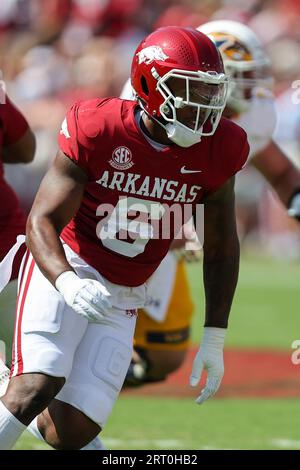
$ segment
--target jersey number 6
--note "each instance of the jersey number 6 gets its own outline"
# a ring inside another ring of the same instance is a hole
[[[132,258],[144,252],[147,243],[154,237],[155,233],[151,222],[160,220],[164,214],[165,210],[163,206],[159,203],[133,197],[120,197],[118,204],[114,208],[107,217],[100,222],[97,227],[97,234],[103,244],[107,249],[127,257]],[[103,215],[103,207],[100,206],[97,211],[97,215]]]

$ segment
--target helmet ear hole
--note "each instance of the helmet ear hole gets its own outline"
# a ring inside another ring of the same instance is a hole
[[[143,92],[148,96],[149,95],[149,91],[146,79],[144,76],[145,75],[142,75],[141,80],[141,84]]]

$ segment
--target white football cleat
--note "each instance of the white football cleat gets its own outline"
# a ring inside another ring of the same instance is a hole
[[[6,392],[8,386],[9,380],[10,371],[9,369],[1,359],[0,360],[0,397],[2,397]]]

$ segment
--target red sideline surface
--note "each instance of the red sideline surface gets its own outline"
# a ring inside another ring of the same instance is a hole
[[[287,398],[300,397],[300,365],[294,365],[291,360],[291,352],[287,352],[264,350],[229,349],[225,353],[225,374],[220,389],[215,398]],[[198,349],[192,348],[188,353],[184,364],[179,370],[169,376],[169,378],[164,382],[149,384],[139,388],[124,389],[124,393],[131,395],[140,395],[177,397],[182,396],[190,397],[197,396],[198,391],[201,387],[194,389],[188,385],[193,359]],[[201,383],[205,382],[202,377]]]

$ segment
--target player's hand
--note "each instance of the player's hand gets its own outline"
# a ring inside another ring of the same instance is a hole
[[[174,255],[178,262],[180,261],[184,261],[188,263],[194,263],[199,262],[202,258],[202,248],[199,242],[188,242],[184,248],[178,249],[172,249],[172,254]]]
[[[207,370],[207,378],[205,386],[196,400],[196,403],[201,404],[216,393],[221,383],[224,373],[224,369],[223,352],[226,329],[210,327],[205,327],[202,341],[199,349],[193,363],[192,372],[190,378],[190,385],[196,387],[200,380],[203,370]]]
[[[192,221],[191,221],[183,225],[182,232],[182,237],[177,239],[176,237],[171,244],[171,249],[173,254],[178,261],[184,261],[189,263],[193,263],[198,262],[202,259],[202,246],[199,241],[197,234],[193,225]]]
[[[90,279],[81,279],[72,271],[67,271],[63,273],[56,279],[55,286],[59,292],[63,295],[66,303],[78,314],[86,318],[90,322],[101,322],[107,311],[111,306],[110,299],[109,301],[110,294],[105,287],[99,281]]]
[[[292,198],[289,205],[288,211],[288,215],[295,218],[296,220],[300,221],[300,194],[298,191]]]

